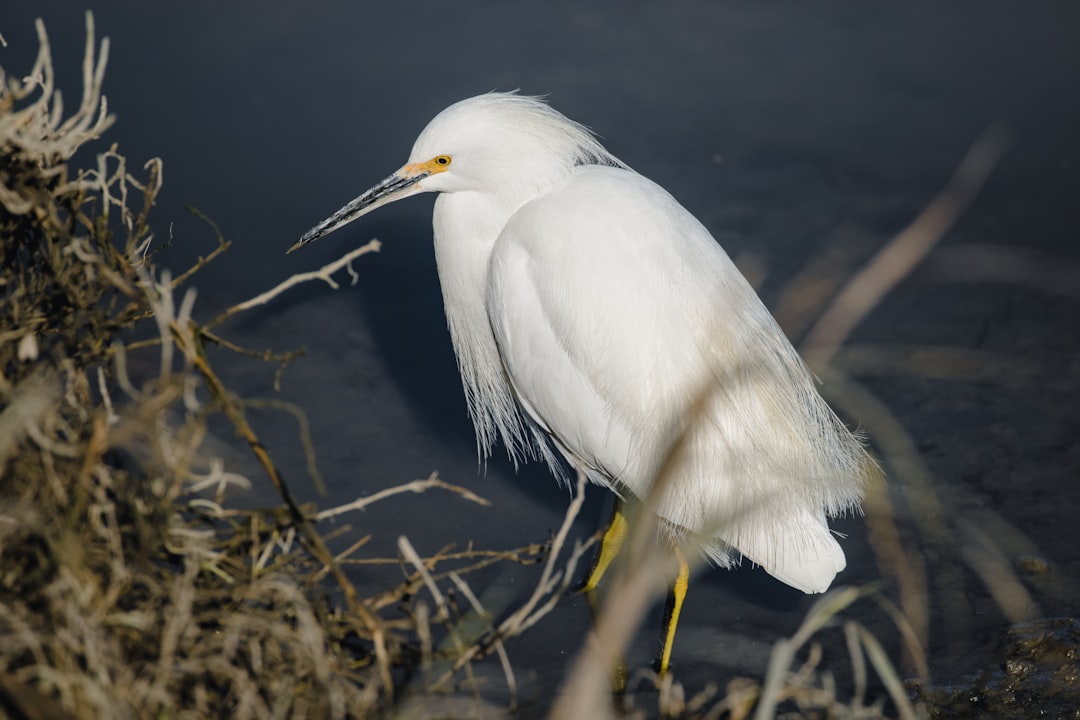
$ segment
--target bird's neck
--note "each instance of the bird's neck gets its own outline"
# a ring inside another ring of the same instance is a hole
[[[440,195],[435,204],[433,220],[435,254],[448,324],[464,387],[470,415],[475,425],[480,455],[488,456],[500,435],[514,458],[529,452],[523,422],[503,367],[490,324],[486,302],[489,261],[499,233],[517,207],[509,207],[487,193],[459,192]]]

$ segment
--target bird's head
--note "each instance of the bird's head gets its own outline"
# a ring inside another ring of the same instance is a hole
[[[420,134],[405,165],[304,234],[288,251],[293,251],[340,228],[376,208],[403,198],[423,192],[488,192],[519,196],[544,192],[562,183],[576,164],[622,164],[609,154],[586,128],[570,120],[538,98],[508,93],[489,93],[457,102],[439,113]]]

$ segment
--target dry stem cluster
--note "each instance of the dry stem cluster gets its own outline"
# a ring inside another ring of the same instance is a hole
[[[182,286],[199,269],[228,248],[226,241],[176,279],[153,263],[158,247],[147,220],[161,186],[161,161],[149,161],[139,178],[114,146],[99,154],[90,170],[76,171],[69,162],[112,124],[101,89],[109,44],[95,45],[92,20],[88,15],[83,98],[73,113],[65,117],[44,28],[39,24],[40,54],[30,74],[21,80],[0,72],[0,599],[0,708],[24,717],[367,717],[391,701],[402,677],[436,655],[431,640],[473,609],[446,602],[430,615],[417,600],[411,613],[399,612],[424,584],[450,577],[476,605],[462,578],[469,571],[497,562],[536,563],[551,556],[547,582],[529,602],[514,626],[483,633],[455,653],[453,667],[458,670],[545,614],[565,575],[553,565],[559,549],[546,542],[507,552],[446,549],[430,559],[407,554],[401,585],[361,598],[342,566],[355,559],[363,540],[333,555],[316,523],[392,495],[396,490],[321,514],[297,504],[245,414],[245,405],[219,381],[207,349],[217,343],[239,351],[209,328],[308,279],[326,280],[361,254],[379,249],[374,242],[326,268],[291,280],[205,324],[195,321],[195,292]],[[200,451],[211,416],[226,416],[249,445],[281,496],[282,506],[264,511],[236,511],[225,506],[226,490],[250,483]],[[137,379],[128,371],[134,353],[156,353],[158,370],[153,377]],[[484,500],[433,476],[399,491],[450,490],[475,503]],[[154,325],[149,338],[133,339],[141,320]],[[292,354],[267,358],[287,363]]]

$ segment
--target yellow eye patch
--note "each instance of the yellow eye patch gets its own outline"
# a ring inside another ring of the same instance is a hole
[[[409,175],[419,174],[423,173],[428,175],[443,172],[450,166],[452,159],[449,155],[440,155],[425,162],[409,164],[404,167],[404,172]]]

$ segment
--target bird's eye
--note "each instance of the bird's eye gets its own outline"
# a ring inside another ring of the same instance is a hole
[[[451,162],[450,156],[442,155],[434,158],[434,163],[441,166],[449,166]]]

